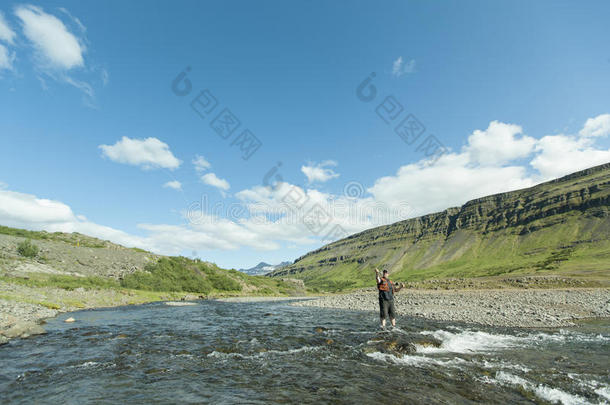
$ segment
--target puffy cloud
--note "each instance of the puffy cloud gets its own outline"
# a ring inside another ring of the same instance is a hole
[[[70,207],[60,202],[46,199],[37,198],[31,195],[14,192],[6,190],[0,190],[0,218],[2,218],[2,223],[14,226],[18,226],[26,224],[31,225],[45,225],[52,226],[70,221],[75,218]]]
[[[298,244],[309,244],[327,236],[332,229],[339,225],[340,233],[334,239],[375,226],[391,223],[404,218],[413,210],[408,205],[400,203],[390,205],[376,201],[371,197],[364,198],[330,194],[314,189],[306,189],[289,183],[281,182],[272,187],[257,186],[239,192],[235,195],[248,209],[249,219],[244,222],[244,226],[261,233],[268,239],[286,241]]]
[[[70,32],[61,20],[50,14],[45,13],[42,8],[25,4],[24,6],[18,6],[15,10],[15,14],[21,21],[24,34],[36,49],[39,60],[46,67],[61,70],[68,70],[76,67],[80,67],[84,66],[84,60],[83,55],[86,50],[85,46],[75,35]]]
[[[584,127],[579,133],[580,136],[585,137],[607,137],[610,133],[610,114],[603,114],[593,118],[589,118],[585,123]]]
[[[144,169],[163,168],[172,170],[177,168],[182,164],[180,160],[176,158],[170,150],[168,145],[156,138],[151,137],[144,139],[133,139],[124,136],[121,140],[112,145],[100,145],[99,148],[102,149],[102,154],[113,161],[140,167]]]
[[[516,137],[516,135],[522,134],[522,128],[517,125],[503,123],[493,120],[485,131],[476,130],[468,137],[468,145],[465,149],[470,155],[470,161],[485,165],[501,166],[515,159],[522,158],[530,155],[536,144],[536,139],[526,136]]]
[[[85,60],[87,48],[86,28],[79,19],[71,15],[68,10],[62,8],[58,9],[67,16],[63,21],[56,16],[45,12],[41,7],[30,5],[21,5],[14,8],[14,13],[20,22],[23,34],[31,45],[36,74],[44,89],[48,90],[45,79],[50,79],[73,86],[83,93],[83,101],[85,105],[95,108],[95,93],[92,81],[101,81],[104,86],[108,83],[108,72],[99,67],[93,66]],[[2,28],[0,22],[0,33]]]
[[[220,189],[224,191],[228,190],[230,187],[229,183],[225,180],[217,177],[215,173],[209,173],[202,176],[201,177],[202,182],[206,184]]]
[[[211,164],[202,156],[197,155],[193,160],[192,162],[197,172],[202,172],[210,168]]]
[[[468,141],[461,151],[443,154],[433,166],[421,161],[400,167],[395,175],[382,177],[376,180],[373,186],[368,189],[376,201],[382,202],[390,206],[400,203],[409,205],[412,209],[410,216],[422,215],[461,205],[469,200],[487,195],[528,187],[536,183],[538,177],[528,174],[527,167],[509,164],[512,160],[526,157],[534,151],[536,140],[527,136],[517,137],[522,131],[521,126],[492,121],[486,130],[476,130],[468,137]]]
[[[399,77],[405,74],[411,73],[415,73],[416,61],[413,59],[405,63],[404,62],[402,56],[398,56],[400,57],[393,62],[392,73],[395,77]]]
[[[538,170],[545,180],[560,177],[567,174],[590,167],[605,163],[610,162],[610,149],[606,150],[596,149],[590,139],[564,135],[553,135],[544,137],[537,143],[536,150],[540,153],[530,162],[531,166]]]
[[[376,200],[392,205],[402,202],[412,207],[411,216],[417,216],[442,210],[454,206],[458,206],[472,199],[492,194],[531,186],[536,182],[526,174],[526,168],[519,166],[495,167],[472,166],[468,154],[457,154],[453,153],[444,155],[432,166],[420,162],[403,166],[397,171],[396,175],[383,177],[375,181],[374,185],[368,190]]]
[[[138,246],[149,249],[153,247],[143,238],[137,237],[115,229],[87,221],[85,217],[80,215],[75,215],[69,206],[61,202],[37,197],[33,195],[5,190],[0,190],[0,223],[7,226],[37,230],[46,230],[50,232],[78,232],[127,246]]]
[[[182,189],[182,185],[180,181],[174,180],[175,181],[170,181],[165,183],[163,186],[165,188],[171,188],[176,190],[180,190]]]
[[[538,153],[530,162],[531,166],[539,171],[543,179],[548,180],[604,163],[610,162],[610,149],[600,149],[594,144],[598,139],[610,135],[610,114],[603,114],[587,119],[578,135],[568,135],[562,134],[545,136],[537,142],[536,149]]]
[[[0,13],[0,41],[4,41],[8,43],[8,44],[12,44],[14,43],[14,39],[16,36],[15,32],[12,30],[5,18],[3,13],[1,11]]]
[[[376,200],[390,205],[399,202],[407,203],[413,208],[412,215],[422,215],[454,206],[458,206],[469,200],[491,194],[529,187],[542,181],[553,179],[570,173],[610,161],[610,150],[595,148],[592,137],[606,136],[607,114],[587,120],[579,136],[551,135],[538,139],[522,135],[521,126],[492,121],[486,131],[476,130],[470,135],[467,143],[460,153],[449,153],[444,155],[432,166],[419,162],[402,166],[395,175],[379,178],[369,190]],[[530,157],[529,165],[538,171],[533,173],[529,170],[527,165],[515,165],[510,162]]]
[[[243,246],[253,247],[257,249],[266,250],[277,247],[277,245],[262,240],[254,234],[246,230],[242,227],[230,221],[224,221],[217,219],[203,225],[153,225],[143,224],[138,227],[150,232],[149,240],[152,245],[161,247],[161,251],[179,253],[185,250],[235,250]]]
[[[301,170],[305,175],[309,183],[318,182],[325,182],[329,180],[340,176],[331,169],[326,166],[337,166],[337,162],[330,160],[323,162],[318,164],[314,163],[310,163],[309,165],[302,165]]]

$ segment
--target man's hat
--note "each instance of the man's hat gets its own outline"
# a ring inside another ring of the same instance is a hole
[[[384,274],[388,273],[388,270],[384,269],[383,272]]]

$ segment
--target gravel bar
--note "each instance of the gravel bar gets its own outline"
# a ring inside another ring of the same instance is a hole
[[[395,295],[395,305],[399,316],[412,316],[445,321],[462,322],[492,326],[523,327],[555,327],[574,326],[576,320],[590,318],[610,318],[610,289],[599,289],[515,290],[405,290]],[[378,312],[378,294],[374,289],[346,294],[321,297],[317,299],[292,303],[296,306],[332,308]]]

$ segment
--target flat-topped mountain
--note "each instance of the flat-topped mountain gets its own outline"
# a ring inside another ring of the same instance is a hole
[[[427,278],[533,274],[540,275],[557,274],[606,280],[610,274],[610,162],[525,189],[488,196],[470,201],[462,206],[364,231],[326,245],[295,260],[293,264],[273,272],[270,276],[287,276],[301,278],[310,286],[325,287],[333,286],[348,287],[370,286],[373,267],[388,269],[395,280],[422,280]]]

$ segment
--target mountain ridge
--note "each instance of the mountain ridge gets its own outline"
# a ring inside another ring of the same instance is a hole
[[[268,263],[260,261],[256,266],[250,268],[244,269],[239,269],[240,272],[250,275],[264,275],[276,270],[284,267],[288,265],[292,264],[292,262],[286,261],[280,263],[276,265],[272,265]]]

